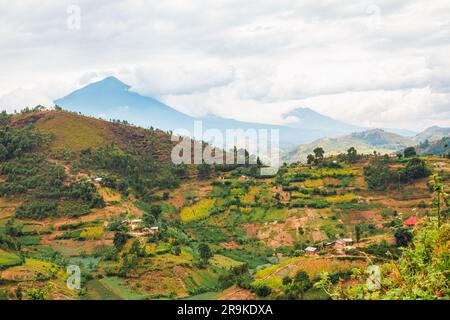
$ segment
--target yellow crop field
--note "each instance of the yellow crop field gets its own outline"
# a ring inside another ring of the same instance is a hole
[[[357,199],[357,196],[355,194],[349,193],[351,194],[339,195],[326,197],[327,202],[332,203],[347,203],[352,202]]]
[[[103,198],[106,202],[117,202],[121,200],[121,196],[119,192],[114,191],[109,188],[105,187],[100,187],[98,190],[99,193]]]
[[[192,206],[188,207],[182,209],[180,215],[181,220],[186,223],[202,219],[208,217],[210,213],[214,206],[214,200],[208,199],[203,199],[197,203]]]
[[[102,226],[96,226],[94,227],[90,227],[86,228],[81,232],[80,237],[84,239],[91,240],[98,240],[102,238],[104,231]]]

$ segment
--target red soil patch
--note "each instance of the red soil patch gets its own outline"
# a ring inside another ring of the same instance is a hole
[[[379,212],[374,210],[370,210],[366,211],[350,211],[349,213],[349,217],[352,223],[357,223],[362,221],[367,222],[380,222],[384,219],[383,218]]]
[[[223,242],[219,243],[219,246],[223,247],[223,248],[231,250],[235,249],[239,249],[241,247],[238,243],[234,241],[229,241],[231,242]]]

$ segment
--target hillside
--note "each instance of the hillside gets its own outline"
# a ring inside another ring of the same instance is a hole
[[[51,135],[50,147],[54,152],[61,151],[78,152],[84,149],[91,148],[96,148],[114,143],[118,147],[123,150],[147,152],[157,159],[166,162],[170,161],[170,154],[174,144],[169,134],[160,130],[148,130],[118,122],[114,123],[99,119],[64,111],[52,110],[27,113],[16,116],[12,118],[12,125],[16,127],[24,127],[32,123],[40,132]]]
[[[445,137],[449,137],[450,135],[450,128],[434,126],[424,130],[424,131],[418,134],[414,137],[414,141],[418,144],[427,141],[436,141],[441,139]]]
[[[257,166],[175,166],[166,160],[171,143],[166,133],[91,118],[63,111],[36,111],[13,116],[0,115],[0,298],[12,299],[331,299],[326,292],[313,286],[326,271],[335,280],[352,286],[351,270],[362,272],[372,263],[387,264],[398,259],[405,244],[403,223],[407,219],[416,217],[425,223],[435,215],[427,176],[435,169],[447,189],[450,181],[450,160],[437,157],[398,159],[359,157],[356,162],[333,162],[327,158],[312,166],[297,164],[282,167],[275,177],[260,178]],[[71,289],[66,285],[68,265],[79,266],[82,275],[80,289]],[[374,132],[356,135],[356,140],[372,139],[372,143],[387,143],[381,137],[390,137],[394,144],[400,142],[389,136]],[[301,275],[309,283],[299,292],[297,282]],[[442,283],[437,282],[429,291],[441,293]]]
[[[417,152],[424,155],[428,154],[441,155],[448,155],[450,152],[450,137],[445,137],[441,139],[436,141],[428,142],[423,142],[416,147]]]
[[[412,139],[405,137],[379,129],[374,129],[361,132],[357,132],[350,135],[343,136],[334,138],[330,137],[319,139],[309,144],[301,145],[283,156],[285,161],[291,162],[298,161],[305,161],[308,155],[313,153],[313,150],[317,147],[323,147],[327,155],[335,155],[340,153],[344,153],[351,147],[355,147],[359,153],[367,154],[371,154],[375,151],[384,154],[390,154],[403,149],[413,143]]]

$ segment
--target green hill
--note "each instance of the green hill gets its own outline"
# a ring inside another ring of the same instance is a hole
[[[411,138],[405,137],[379,129],[374,129],[366,131],[359,132],[344,136],[332,138],[325,138],[317,140],[309,144],[301,145],[292,151],[284,155],[283,157],[285,161],[290,162],[300,161],[304,162],[309,154],[313,153],[314,148],[321,147],[325,150],[327,156],[334,155],[345,152],[351,147],[355,147],[360,154],[371,154],[375,151],[384,154],[384,153],[391,154],[413,144],[413,140]]]
[[[442,155],[446,155],[450,153],[450,137],[445,137],[441,139],[436,141],[430,142],[423,142],[416,147],[418,153],[426,155],[427,154]]]

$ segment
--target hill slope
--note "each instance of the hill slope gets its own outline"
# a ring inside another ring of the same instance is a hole
[[[351,147],[355,147],[359,153],[370,154],[376,151],[379,153],[392,153],[402,149],[413,144],[413,139],[405,137],[379,129],[373,129],[344,136],[332,138],[325,138],[319,139],[309,144],[300,145],[299,147],[284,155],[284,160],[289,162],[300,161],[305,161],[308,154],[312,153],[314,148],[318,147],[322,147],[328,156],[345,152]]]
[[[51,111],[45,111],[35,112],[18,115],[12,118],[12,125],[16,127],[24,127],[32,123],[40,132],[51,135],[50,147],[54,151],[60,151],[64,150],[77,153],[84,149],[101,147],[113,143],[123,150],[145,151],[149,153],[157,159],[166,162],[170,159],[170,155],[173,143],[169,134],[159,130],[148,130],[138,127],[118,123],[114,123],[103,120],[77,114],[70,112],[53,110]]]
[[[428,128],[414,137],[414,141],[417,143],[425,142],[427,140],[431,142],[432,141],[436,141],[442,139],[442,138],[450,136],[450,128],[434,126],[433,126],[429,128]]]

